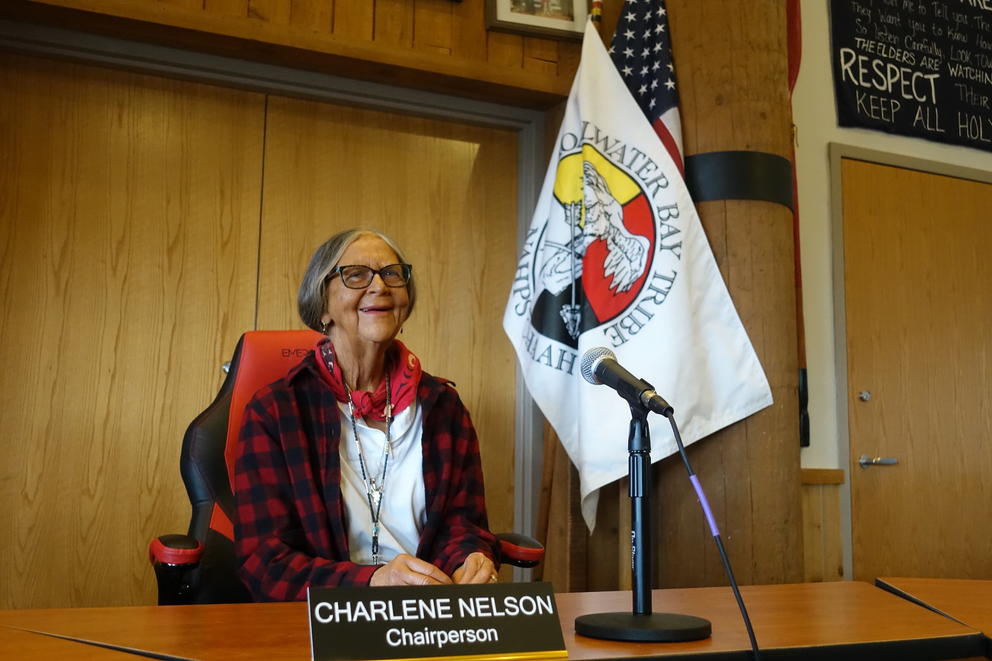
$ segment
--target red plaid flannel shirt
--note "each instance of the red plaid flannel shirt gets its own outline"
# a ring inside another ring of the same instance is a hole
[[[284,378],[261,389],[246,408],[235,465],[235,548],[241,579],[257,601],[305,600],[307,586],[367,585],[378,566],[356,564],[349,559],[347,524],[340,484],[340,416],[333,392],[320,378],[313,351]],[[424,372],[419,383],[418,400],[423,412],[423,465],[427,516],[416,555],[451,575],[470,553],[479,551],[496,561],[497,541],[488,528],[478,441],[468,413],[453,387]]]

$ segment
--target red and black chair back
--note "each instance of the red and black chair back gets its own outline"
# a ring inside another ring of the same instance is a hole
[[[321,334],[308,330],[250,331],[243,334],[237,345],[225,379],[213,402],[191,422],[184,436],[180,460],[180,470],[192,507],[192,515],[187,535],[165,535],[153,541],[150,551],[159,581],[159,603],[225,603],[250,601],[249,595],[237,576],[233,539],[234,498],[232,488],[234,453],[245,407],[257,390],[285,375],[316,343]]]

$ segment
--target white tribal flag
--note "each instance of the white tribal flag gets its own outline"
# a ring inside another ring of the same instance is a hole
[[[591,24],[586,29],[581,59],[551,162],[517,268],[503,323],[516,351],[528,389],[555,430],[579,473],[583,515],[590,530],[594,527],[599,488],[628,474],[629,406],[611,389],[586,383],[579,373],[580,356],[591,347],[604,346],[615,352],[618,361],[637,376],[650,382],[675,408],[675,418],[687,445],[772,404],[769,385],[720,275],[680,171],[624,83]],[[653,462],[676,452],[676,445],[667,419],[649,416]]]

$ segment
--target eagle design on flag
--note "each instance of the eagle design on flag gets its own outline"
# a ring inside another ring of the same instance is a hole
[[[644,237],[632,234],[624,226],[622,205],[611,193],[606,180],[590,161],[583,162],[585,214],[583,232],[584,243],[583,252],[594,239],[604,239],[607,244],[607,252],[603,265],[605,275],[611,278],[609,289],[615,292],[627,292],[638,279],[645,269],[650,242]]]
[[[606,256],[602,264],[603,273],[610,278],[609,289],[614,292],[627,292],[643,273],[651,243],[644,237],[633,234],[623,225],[623,205],[612,195],[607,181],[597,170],[593,163],[586,160],[583,164],[583,203],[574,202],[564,205],[564,221],[571,226],[572,239],[566,244],[547,245],[554,250],[541,269],[541,278],[547,290],[557,295],[582,275],[582,266],[589,246],[596,240],[606,241]]]

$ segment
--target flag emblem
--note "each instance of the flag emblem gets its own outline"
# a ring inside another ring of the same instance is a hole
[[[535,274],[532,290],[538,292],[531,317],[532,329],[545,337],[577,349],[580,334],[621,318],[637,301],[649,280],[649,275],[656,261],[663,262],[664,273],[671,282],[677,272],[679,253],[670,250],[659,255],[656,243],[660,233],[645,181],[616,158],[618,142],[613,141],[613,151],[605,154],[590,144],[577,144],[571,153],[564,153],[558,161],[554,186],[554,198],[549,215],[532,252],[524,257],[532,260],[531,265],[521,265],[521,270]],[[652,313],[645,308],[640,318],[645,322],[650,320]],[[678,232],[671,225],[664,225],[670,235]]]

